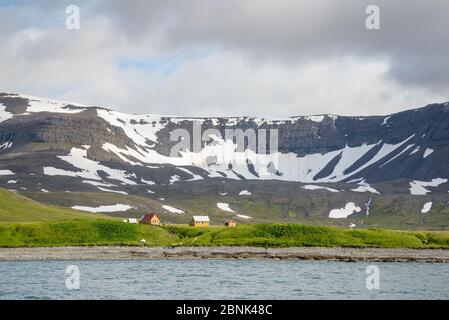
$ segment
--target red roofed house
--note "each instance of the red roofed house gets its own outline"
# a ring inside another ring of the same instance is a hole
[[[156,225],[160,225],[161,221],[160,216],[155,213],[150,213],[142,216],[140,220],[140,223],[145,224]]]
[[[235,220],[232,219],[228,220],[225,224],[225,226],[231,227],[235,227],[237,224],[237,222]]]

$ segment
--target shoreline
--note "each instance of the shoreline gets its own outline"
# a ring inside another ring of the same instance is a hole
[[[428,262],[449,263],[449,250],[441,249],[417,249],[395,248],[336,248],[314,247],[269,248],[253,247],[144,247],[110,246],[93,246],[89,247],[40,247],[0,248],[0,261],[38,261],[61,260],[124,260],[153,259],[262,259],[289,260],[319,260],[353,262],[357,261],[380,262]]]

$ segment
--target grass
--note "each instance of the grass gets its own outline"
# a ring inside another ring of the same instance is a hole
[[[49,221],[64,221],[78,219],[96,219],[100,218],[107,219],[113,219],[104,215],[90,213],[52,205],[45,205],[33,200],[10,191],[4,189],[0,189],[0,223],[19,223],[28,222],[26,223]]]
[[[191,182],[193,187],[186,188],[176,184],[167,186],[157,185],[148,187],[156,194],[125,195],[106,192],[95,192],[88,189],[84,192],[22,192],[20,193],[41,203],[70,207],[76,205],[96,206],[121,203],[130,205],[137,208],[122,212],[106,213],[110,216],[139,217],[143,211],[157,211],[164,222],[184,224],[188,223],[192,215],[208,215],[213,224],[223,224],[227,219],[236,218],[234,213],[225,212],[216,207],[218,202],[227,202],[236,213],[251,216],[253,219],[238,219],[240,224],[285,223],[298,223],[307,225],[347,227],[352,224],[364,229],[371,228],[379,228],[413,230],[449,230],[449,207],[446,206],[447,198],[444,194],[432,194],[432,196],[399,195],[372,195],[372,205],[370,216],[366,215],[363,204],[371,197],[369,193],[354,193],[350,199],[361,207],[362,211],[351,215],[345,219],[329,219],[329,213],[331,209],[343,207],[347,201],[343,193],[333,193],[317,192],[312,195],[296,184],[265,181],[249,182],[244,186],[230,182],[203,185],[200,180]],[[165,204],[184,210],[187,214],[183,215],[169,213],[160,206]],[[432,211],[427,214],[421,214],[423,203],[433,201]],[[245,189],[251,190],[259,186],[250,196],[238,196],[237,191]],[[59,184],[61,191],[66,181]],[[218,193],[229,192],[224,196]],[[158,198],[165,198],[164,202]]]
[[[449,248],[449,232],[411,231],[401,231],[378,229],[352,229],[337,227],[313,226],[294,223],[241,224],[233,228],[213,226],[207,228],[191,227],[184,225],[168,225],[161,227],[127,224],[110,217],[50,205],[46,205],[9,191],[0,188],[0,247],[64,246],[121,245],[139,245],[139,241],[144,238],[149,246],[239,246],[284,247],[302,246],[317,247],[374,247],[397,248]]]
[[[181,239],[180,245],[207,246],[248,246],[281,247],[307,246],[312,247],[373,247],[396,248],[449,248],[449,232],[435,232],[415,231],[411,232],[378,229],[356,230],[334,227],[311,226],[296,224],[259,224],[257,225],[242,225],[232,228],[223,227],[201,228],[195,228],[184,226],[166,226],[165,229]]]
[[[145,239],[148,246],[165,246],[180,240],[176,236],[159,227],[143,225],[136,225],[110,220],[77,220],[73,221],[47,222],[20,224],[0,224],[0,247],[36,247],[59,246],[84,246],[107,245],[139,245],[140,239]]]
[[[129,224],[118,221],[100,220],[76,220],[72,221],[8,224],[0,224],[0,247],[74,246],[115,245],[139,245],[140,239],[145,239],[149,246],[250,246],[265,247],[371,247],[394,248],[449,248],[449,232],[403,231],[386,230],[380,229],[352,230],[336,227],[329,227],[309,226],[297,224],[272,224],[242,225],[232,228],[217,226],[205,228],[176,225],[169,225],[162,227]]]
[[[91,213],[50,205],[45,205],[28,198],[0,188],[0,247],[62,246],[118,245],[139,245],[140,239],[145,239],[148,245],[168,245],[179,240],[177,236],[168,232],[162,228],[142,225],[129,224],[104,215]]]

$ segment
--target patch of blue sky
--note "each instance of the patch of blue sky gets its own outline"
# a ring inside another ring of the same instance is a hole
[[[184,60],[181,58],[168,58],[146,59],[135,59],[126,57],[122,57],[118,59],[118,65],[120,69],[128,69],[133,68],[137,69],[146,73],[162,73],[167,75],[171,73],[175,70],[181,65]]]
[[[8,14],[10,12],[14,12],[14,17],[18,25],[22,28],[30,28],[32,27],[37,28],[50,27],[59,24],[65,20],[65,10],[58,14],[58,12],[54,10],[47,10],[35,1],[24,0],[20,1],[0,0],[0,12],[4,11],[4,14]]]
[[[184,63],[191,60],[201,59],[214,54],[217,53],[217,49],[208,48],[203,50],[195,50],[195,52],[188,52],[179,53],[172,55],[162,57],[148,58],[137,59],[130,57],[120,57],[117,62],[120,69],[125,69],[134,68],[146,73],[161,73],[167,75],[171,74],[177,69]]]
[[[10,12],[13,11],[17,23],[23,28],[65,28],[65,22],[67,17],[66,10],[67,6],[74,4],[75,5],[79,5],[81,13],[82,20],[86,20],[92,17],[93,13],[90,12],[91,6],[88,2],[71,0],[53,1],[51,7],[46,3],[33,0],[0,0],[0,11]]]
[[[18,3],[32,3],[32,1],[30,0],[25,1],[25,0],[20,1],[14,0],[0,0],[0,7],[6,7],[13,6]]]

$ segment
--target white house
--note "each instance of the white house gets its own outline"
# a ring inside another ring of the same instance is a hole
[[[193,216],[191,221],[190,224],[192,226],[205,226],[205,227],[209,226],[209,223],[210,221],[208,216]]]

